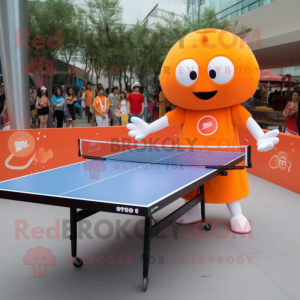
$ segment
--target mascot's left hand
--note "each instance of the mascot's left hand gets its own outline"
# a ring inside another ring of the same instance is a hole
[[[146,137],[150,134],[160,130],[169,126],[168,119],[166,116],[163,117],[150,124],[148,124],[144,121],[141,119],[136,117],[132,117],[131,120],[132,123],[127,124],[127,129],[130,129],[129,133],[128,133],[130,137],[135,137],[135,141],[140,141]]]
[[[264,133],[260,127],[253,118],[250,117],[247,122],[246,127],[247,125],[247,128],[253,136],[257,141],[257,150],[260,152],[266,152],[274,148],[275,145],[279,142],[279,138],[277,138],[278,133],[279,135],[279,130],[273,130],[266,133]]]
[[[276,129],[268,132],[260,136],[257,141],[257,145],[258,149],[256,149],[260,152],[266,152],[274,148],[274,144],[275,145],[279,142],[279,138],[277,138],[278,133],[279,135],[279,130]]]

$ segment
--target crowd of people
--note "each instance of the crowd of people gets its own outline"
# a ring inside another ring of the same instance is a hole
[[[123,91],[119,91],[119,87],[113,87],[111,93],[108,93],[108,89],[105,90],[102,84],[97,84],[94,93],[91,83],[86,81],[81,87],[76,95],[72,86],[66,87],[64,83],[55,88],[51,100],[48,99],[48,92],[46,87],[37,88],[30,86],[29,90],[30,108],[31,128],[47,128],[48,119],[53,120],[54,127],[62,128],[66,122],[66,127],[75,127],[76,118],[82,119],[84,114],[87,122],[94,126],[117,126],[126,125],[130,122],[132,117],[137,117],[142,119],[146,122],[152,122],[162,117],[168,112],[176,107],[172,103],[167,100],[161,88],[157,91],[154,89],[150,90],[147,84],[141,85],[137,82]],[[300,135],[300,118],[298,114],[298,107],[300,96],[299,90],[296,86],[293,90],[289,89],[283,92],[273,91],[266,100],[259,89],[247,104],[248,109],[267,105],[275,110],[281,111],[285,119],[285,133],[297,135]],[[10,129],[5,93],[3,82],[0,86],[0,129],[6,130]]]
[[[248,109],[253,108],[264,106],[270,107],[273,111],[281,111],[285,120],[285,133],[290,134],[296,135],[300,135],[300,117],[298,113],[298,106],[300,98],[300,92],[298,87],[294,87],[293,89],[288,88],[288,89],[284,91],[280,91],[276,90],[270,93],[268,99],[265,93],[259,90],[257,90],[253,97],[248,101],[247,106]]]
[[[54,127],[59,128],[64,127],[64,122],[66,127],[75,127],[76,119],[82,119],[84,115],[87,122],[94,126],[117,126],[126,125],[131,121],[131,117],[135,116],[141,118],[147,122],[152,122],[163,116],[174,107],[165,97],[160,87],[158,92],[154,89],[150,90],[147,84],[141,85],[137,82],[120,92],[118,87],[113,87],[111,93],[104,89],[103,85],[99,83],[93,92],[92,84],[86,81],[81,87],[76,95],[72,86],[67,86],[62,82],[59,86],[54,89],[51,99],[48,98],[48,91],[46,87],[37,88],[33,86],[29,87],[30,110],[31,128],[47,128],[47,124],[53,120]],[[0,129],[10,129],[3,82],[0,86]]]

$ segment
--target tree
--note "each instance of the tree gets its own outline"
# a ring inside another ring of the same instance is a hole
[[[118,72],[116,76],[118,79],[120,91],[124,90],[123,89],[122,79],[124,78],[124,81],[125,89],[127,88],[129,84],[129,80],[128,73],[132,72],[133,65],[132,50],[130,47],[130,43],[128,42],[130,38],[131,31],[124,27],[120,33],[120,37],[122,41],[122,47],[121,45],[122,52],[119,56],[118,54],[117,62],[116,64]]]
[[[70,27],[65,30],[65,33],[62,40],[62,44],[60,49],[59,52],[64,58],[66,63],[69,64],[72,57],[78,52],[79,44],[79,35],[80,27],[78,21],[77,23],[77,18],[74,18]]]
[[[42,57],[47,60],[52,61],[58,54],[61,49],[63,41],[69,41],[69,34],[73,24],[72,20],[75,14],[75,10],[73,4],[73,0],[48,0],[41,2],[38,0],[28,1],[28,14],[29,42],[30,49],[29,52],[30,61]],[[49,98],[52,96],[52,86],[53,76],[48,76],[47,83]],[[52,73],[50,69],[48,73]]]
[[[46,84],[48,92],[49,101],[51,101],[53,76],[55,75],[56,71],[53,65],[53,60],[57,55],[65,38],[66,34],[72,25],[72,19],[76,13],[73,4],[73,0],[48,0],[41,2],[38,0],[33,0],[28,2],[28,23],[30,47],[29,53],[30,61],[28,64],[28,69],[30,69],[30,64],[35,64],[38,62],[45,62],[42,67],[43,67],[42,77],[46,77],[44,81]],[[53,127],[52,116],[50,113],[48,120],[48,127]]]
[[[122,17],[122,8],[120,5],[119,0],[87,0],[86,3],[89,9],[88,13],[82,10],[81,9],[81,13],[86,15],[90,23],[91,28],[93,28],[94,36],[94,40],[102,51],[103,59],[107,65],[107,69],[109,92],[111,92],[112,84],[112,68],[116,66],[116,64],[118,57],[122,52],[122,42],[121,38],[122,28],[124,26],[120,21]]]
[[[129,43],[132,54],[134,61],[134,68],[137,75],[141,84],[143,84],[145,75],[150,71],[150,54],[154,47],[155,47],[155,43],[151,45],[151,29],[148,28],[147,22],[142,24],[137,22],[131,30]]]
[[[245,37],[244,35],[247,30],[248,33],[252,31],[252,29],[244,25],[240,26],[238,26],[238,21],[236,20],[233,25],[230,20],[219,20],[215,11],[215,9],[205,8],[204,13],[202,14],[200,20],[199,18],[195,18],[193,15],[189,16],[184,16],[184,23],[189,32],[195,31],[200,29],[209,28],[214,28],[218,29],[227,30],[235,33],[242,38]]]
[[[154,75],[156,88],[158,88],[158,76],[165,58],[172,47],[176,42],[191,32],[202,29],[209,28],[213,28],[225,30],[236,34],[242,38],[248,33],[253,30],[244,25],[238,27],[238,21],[236,20],[233,25],[229,20],[218,20],[214,9],[205,8],[204,12],[201,16],[201,18],[191,15],[187,16],[183,15],[180,19],[173,13],[164,14],[163,18],[163,23],[156,23],[153,35],[153,43],[156,41],[154,49],[150,55],[150,64]]]
[[[89,25],[85,19],[84,21],[80,22],[79,23],[80,30],[79,31],[79,54],[80,52],[82,58],[82,62],[85,66],[84,68],[85,76],[85,80],[89,81],[89,74],[91,70],[92,66],[91,67],[91,62],[93,54],[93,43],[94,35],[92,31],[89,27]]]

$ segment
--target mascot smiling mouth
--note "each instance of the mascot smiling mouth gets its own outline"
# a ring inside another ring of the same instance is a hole
[[[217,93],[217,91],[212,91],[214,92],[194,92],[194,95],[200,99],[203,100],[208,100],[215,96]]]
[[[215,92],[206,92],[194,93],[195,96],[202,100],[208,100],[215,96],[218,91],[213,91]]]

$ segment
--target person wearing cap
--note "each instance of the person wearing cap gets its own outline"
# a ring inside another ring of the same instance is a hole
[[[48,101],[48,95],[47,88],[43,86],[39,89],[38,88],[38,93],[36,103],[38,110],[38,115],[40,122],[40,128],[47,128],[47,124],[49,113],[49,108],[51,112],[50,101]]]
[[[140,84],[137,82],[135,82],[132,86],[132,88],[133,92],[129,94],[127,101],[127,109],[129,116],[129,123],[131,122],[131,118],[133,117],[137,117],[141,119],[144,112],[144,95],[140,93]]]

